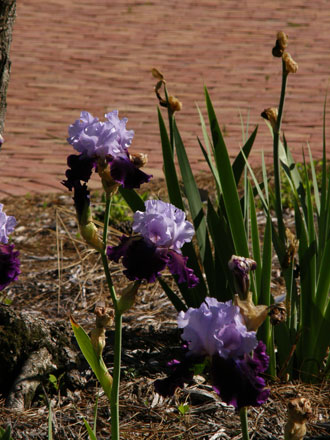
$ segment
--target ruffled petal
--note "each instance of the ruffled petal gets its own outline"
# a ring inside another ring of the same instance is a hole
[[[139,188],[142,184],[148,182],[153,176],[147,174],[142,171],[137,167],[129,160],[128,156],[118,156],[116,157],[112,157],[109,159],[112,178],[119,183],[125,188],[131,189],[135,188]]]
[[[168,261],[167,253],[167,249],[157,248],[156,246],[139,236],[131,237],[121,236],[121,243],[117,246],[109,246],[107,249],[107,255],[109,259],[118,262],[121,257],[122,259],[122,264],[126,269],[123,273],[131,280],[145,280],[148,282],[154,282],[161,272],[165,268]]]
[[[83,181],[87,183],[91,176],[94,165],[94,160],[85,156],[81,155],[70,155],[67,159],[67,163],[69,167],[65,173],[67,180],[62,181],[62,184],[68,188],[70,192],[77,182]]]
[[[198,357],[188,356],[182,362],[175,360],[171,361],[168,365],[172,371],[169,376],[163,379],[159,379],[155,381],[154,385],[157,393],[164,397],[168,397],[173,396],[177,388],[183,388],[185,383],[188,383],[192,381],[194,374],[194,368],[195,364],[202,363],[205,359],[202,357]]]
[[[168,250],[168,261],[167,265],[171,273],[178,276],[178,283],[186,283],[189,288],[195,287],[199,283],[199,279],[194,273],[193,269],[187,267],[187,263],[188,257],[185,257],[178,253],[172,250]]]
[[[241,359],[225,359],[217,355],[212,356],[211,369],[211,378],[214,389],[224,402],[230,404],[239,409],[245,406],[259,406],[265,403],[269,396],[270,391],[265,388],[265,379],[257,374],[261,372],[260,368],[264,371],[267,356],[263,349],[258,345],[260,352],[257,356],[257,360],[246,355]]]
[[[18,257],[20,252],[14,250],[14,244],[0,244],[0,291],[4,289],[8,284],[17,279],[20,272],[20,261]]]

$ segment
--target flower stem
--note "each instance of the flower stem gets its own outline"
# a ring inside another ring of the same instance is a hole
[[[285,97],[287,78],[288,74],[286,70],[284,61],[282,59],[282,82],[280,99],[276,128],[272,131],[274,132],[273,145],[274,172],[275,196],[275,207],[278,223],[278,230],[281,241],[285,244],[285,231],[282,212],[281,188],[280,175],[279,148],[280,134],[281,126]]]
[[[120,431],[119,416],[119,389],[120,381],[121,359],[122,335],[122,314],[115,310],[115,335],[114,356],[113,379],[111,394],[110,406],[111,412],[111,440],[119,440]]]
[[[122,315],[118,309],[118,300],[112,280],[108,264],[106,253],[107,235],[111,204],[111,196],[107,194],[106,197],[106,205],[104,218],[103,241],[104,247],[101,256],[105,274],[110,294],[112,299],[115,312],[115,334],[114,355],[113,378],[110,400],[111,420],[111,440],[119,440],[120,431],[119,414],[119,389],[120,381],[121,359],[122,337]]]
[[[110,215],[110,213],[112,198],[109,194],[106,193],[106,204],[104,218],[103,237],[104,248],[106,248],[107,240],[108,227]]]
[[[244,407],[240,409],[240,416],[242,435],[242,439],[245,440],[249,440],[248,423],[247,411],[247,407]]]
[[[106,254],[107,237],[110,214],[111,203],[112,199],[110,195],[106,193],[106,204],[104,217],[103,238],[103,252],[101,252],[101,256],[105,274],[108,286],[115,310],[116,312],[117,306],[118,301],[109,270],[108,262]]]

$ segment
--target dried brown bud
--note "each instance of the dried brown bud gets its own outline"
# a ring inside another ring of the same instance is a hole
[[[283,53],[286,48],[288,44],[288,37],[284,32],[280,31],[277,33],[277,37],[275,45],[273,49],[272,48],[272,53],[274,57],[282,57]]]
[[[285,68],[287,73],[296,73],[298,69],[298,64],[293,60],[291,56],[288,52],[284,52],[282,58],[285,64]]]
[[[307,399],[302,397],[298,397],[289,401],[288,406],[288,420],[285,426],[285,440],[302,440],[306,433],[306,421],[310,419],[312,415],[312,410],[310,401]]]
[[[96,316],[95,328],[91,331],[90,336],[91,342],[93,346],[95,352],[99,357],[101,356],[106,343],[105,332],[106,327],[108,327],[112,324],[114,315],[112,310],[108,310],[103,306],[96,306],[94,312]]]
[[[270,321],[272,325],[276,325],[278,324],[286,321],[287,315],[286,306],[284,302],[279,302],[281,303],[274,304],[270,306],[269,317],[270,317]]]
[[[291,266],[292,262],[296,261],[295,260],[295,256],[297,252],[299,245],[299,241],[296,237],[291,231],[290,229],[286,228],[285,235],[286,233],[286,251],[284,257],[282,261],[282,266],[283,268],[287,268]]]
[[[142,153],[139,153],[135,154],[131,154],[130,157],[131,162],[137,167],[140,168],[144,167],[146,165],[148,161],[148,157],[146,154]]]
[[[173,114],[176,111],[180,111],[182,108],[182,103],[176,98],[172,96],[169,96],[168,101],[168,103]]]
[[[243,317],[248,331],[256,331],[262,324],[268,316],[268,306],[264,305],[259,305],[255,306],[252,299],[252,294],[253,293],[249,292],[246,300],[241,300],[238,295],[234,295],[234,304],[240,308],[240,312]]]
[[[155,78],[161,81],[165,80],[163,75],[158,69],[154,68],[153,69],[152,67],[151,72],[154,77]]]
[[[265,119],[269,121],[274,131],[276,130],[277,125],[278,109],[276,108],[266,108],[261,114],[261,116]]]

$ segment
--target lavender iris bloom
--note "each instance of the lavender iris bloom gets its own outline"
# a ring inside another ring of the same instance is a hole
[[[107,121],[101,122],[98,118],[94,118],[91,114],[85,111],[81,112],[80,119],[76,120],[73,124],[69,126],[69,136],[67,140],[77,151],[91,158],[96,156],[104,158],[108,155],[115,157],[119,155],[126,154],[126,149],[131,143],[134,135],[134,131],[126,129],[127,118],[119,119],[117,110],[105,115]]]
[[[173,205],[159,200],[149,200],[145,202],[146,209],[144,212],[140,211],[135,212],[133,227],[134,232],[140,233],[144,238],[150,241],[157,246],[165,247],[169,249],[172,249],[181,254],[181,249],[185,242],[190,242],[195,232],[192,224],[186,220],[186,216],[184,212]]]
[[[187,258],[182,256],[181,249],[185,242],[191,241],[194,233],[194,229],[191,223],[187,221],[184,212],[170,204],[157,200],[149,200],[145,202],[146,209],[144,212],[138,211],[134,214],[133,231],[140,234],[129,238],[124,236],[121,239],[121,243],[117,246],[108,247],[107,252],[109,259],[118,262],[121,257],[123,257],[122,262],[126,269],[123,273],[131,280],[140,280],[144,279],[148,282],[153,282],[160,273],[167,266],[173,275],[177,275],[179,283],[187,282],[189,288],[197,285],[198,279],[191,269],[187,267]]]
[[[178,327],[184,329],[182,337],[188,344],[188,350],[184,361],[180,364],[173,365],[173,371],[168,378],[156,381],[156,389],[160,394],[168,396],[177,387],[182,387],[184,382],[192,378],[193,366],[196,362],[202,363],[201,358],[209,368],[210,374],[214,389],[224,401],[238,409],[248,405],[257,406],[264,404],[269,395],[269,390],[265,388],[265,380],[259,375],[268,369],[269,358],[265,351],[265,346],[261,341],[258,343],[255,331],[247,331],[238,307],[233,305],[231,301],[222,303],[213,298],[207,298],[198,309],[190,308],[185,312],[180,312],[178,316]],[[253,356],[249,355],[253,349]]]
[[[233,305],[231,301],[223,303],[218,301],[214,298],[207,297],[204,302],[198,309],[190,308],[185,312],[180,312],[178,318],[178,327],[184,329],[182,339],[188,342],[188,348],[195,355],[202,354],[210,356],[217,354],[225,359],[238,357],[251,352],[257,345],[256,332],[247,330],[238,307]]]
[[[16,219],[12,216],[7,216],[3,210],[3,204],[0,204],[0,242],[3,243],[8,243],[8,236],[14,229],[16,225]]]
[[[62,183],[70,189],[75,186],[73,178],[78,178],[87,182],[91,174],[85,174],[89,168],[92,172],[93,167],[97,168],[97,162],[100,161],[110,164],[110,173],[113,180],[127,188],[139,188],[141,184],[149,181],[152,176],[148,175],[139,169],[131,160],[128,150],[134,135],[134,131],[126,129],[127,118],[119,119],[117,110],[115,110],[105,115],[106,121],[103,122],[96,118],[86,111],[81,112],[80,118],[68,127],[69,136],[67,140],[80,154],[75,161],[69,155],[68,162],[69,168],[66,173],[68,180]],[[82,166],[82,171],[79,172],[78,165]],[[83,178],[87,176],[87,181]]]

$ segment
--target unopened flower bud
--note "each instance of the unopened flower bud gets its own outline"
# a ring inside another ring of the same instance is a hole
[[[293,60],[291,56],[288,52],[284,52],[282,58],[285,64],[285,68],[287,73],[296,73],[298,69],[298,64]]]
[[[96,306],[94,312],[96,316],[95,327],[90,333],[90,337],[94,350],[98,357],[101,357],[104,348],[106,343],[105,336],[105,332],[106,328],[112,324],[113,320],[113,310],[108,310],[103,306]]]
[[[261,116],[265,119],[269,121],[274,131],[275,129],[276,131],[278,113],[278,109],[276,108],[266,108],[261,114]]]
[[[85,224],[79,224],[79,229],[82,236],[87,243],[99,252],[102,252],[103,248],[103,244],[98,234],[98,230],[94,223],[92,221]]]
[[[241,300],[238,295],[234,295],[234,304],[240,308],[240,312],[244,319],[244,321],[248,331],[256,331],[262,324],[268,316],[268,306],[264,305],[258,305],[256,306],[253,302],[252,298],[252,294],[253,293],[249,292],[246,300]]]
[[[152,67],[151,72],[154,77],[155,78],[161,81],[165,80],[163,75],[158,69],[154,68],[153,69]]]
[[[277,33],[277,37],[275,46],[272,51],[273,56],[276,57],[282,57],[283,53],[286,48],[288,44],[288,37],[284,32],[280,31]]]
[[[173,114],[176,111],[180,111],[182,108],[182,103],[176,98],[172,96],[169,96],[168,101],[168,103]]]
[[[249,258],[233,255],[229,261],[228,264],[229,269],[231,270],[234,276],[234,282],[236,291],[241,299],[246,299],[249,291],[249,273],[251,270],[255,270],[257,266],[255,261]]]
[[[141,283],[140,281],[135,281],[137,282],[130,283],[127,287],[122,290],[121,295],[118,301],[118,309],[121,314],[125,312],[130,309],[133,305],[135,300],[136,294],[139,288]]]

